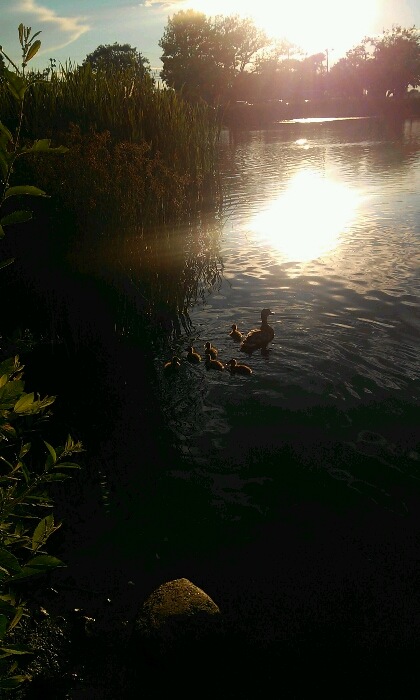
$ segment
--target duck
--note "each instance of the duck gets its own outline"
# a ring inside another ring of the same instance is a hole
[[[205,354],[210,356],[211,359],[216,359],[218,354],[218,351],[209,341],[205,343]]]
[[[205,365],[207,370],[208,369],[212,369],[216,370],[221,371],[225,369],[225,365],[220,361],[216,359],[212,359],[209,354],[206,354]]]
[[[164,370],[166,374],[170,374],[174,373],[178,371],[181,365],[181,361],[179,357],[174,355],[171,360],[165,363],[164,366]]]
[[[200,354],[196,352],[193,346],[189,346],[188,348],[187,346],[187,360],[192,363],[197,363],[201,362],[201,358],[202,359]]]
[[[229,334],[235,341],[241,341],[243,336],[242,335],[242,334],[237,327],[237,324],[232,324],[231,329],[232,327],[232,329]]]
[[[233,358],[228,362],[226,363],[226,367],[232,374],[236,373],[246,375],[252,375],[252,368],[247,365],[238,363],[237,359]]]
[[[262,321],[260,329],[253,329],[246,335],[241,344],[240,349],[242,351],[250,353],[258,349],[264,349],[267,347],[268,343],[272,341],[274,337],[274,331],[267,321],[268,316],[274,313],[269,308],[264,308],[261,312],[261,321]]]

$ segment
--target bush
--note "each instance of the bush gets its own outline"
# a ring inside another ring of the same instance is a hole
[[[83,451],[82,444],[68,437],[64,446],[54,447],[41,438],[40,431],[51,415],[50,408],[56,397],[47,396],[42,399],[33,393],[26,393],[23,378],[23,368],[17,356],[0,362],[0,653],[0,690],[12,689],[30,677],[19,671],[22,657],[34,651],[28,645],[13,643],[13,631],[24,618],[31,615],[30,608],[22,596],[20,584],[65,565],[61,561],[47,552],[45,546],[48,539],[61,525],[54,520],[52,509],[52,500],[48,493],[48,487],[51,483],[69,478],[71,471],[80,467],[68,459],[74,454]]]

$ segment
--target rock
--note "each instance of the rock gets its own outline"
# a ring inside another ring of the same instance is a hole
[[[134,627],[134,637],[148,643],[154,651],[160,654],[192,647],[198,644],[202,646],[222,632],[222,626],[220,609],[208,595],[186,578],[181,578],[164,583],[155,590],[144,603],[136,619]]]

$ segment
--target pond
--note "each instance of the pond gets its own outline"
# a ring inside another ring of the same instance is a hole
[[[285,122],[270,130],[223,134],[221,157],[225,204],[217,233],[223,270],[218,284],[190,310],[191,329],[175,338],[167,355],[156,356],[157,372],[173,352],[184,359],[179,378],[162,377],[160,389],[168,421],[177,436],[188,459],[188,468],[173,470],[173,478],[207,483],[219,512],[228,519],[240,520],[252,509],[263,515],[271,510],[285,446],[306,468],[338,481],[344,494],[352,489],[364,498],[394,512],[406,512],[408,506],[395,484],[397,474],[416,487],[420,474],[417,413],[420,397],[419,339],[420,333],[420,122],[406,122],[397,126],[374,119],[327,120]],[[260,311],[267,306],[275,313],[270,319],[276,335],[266,352],[256,352],[245,360],[254,369],[251,377],[206,371],[204,365],[190,366],[185,360],[187,346],[191,344],[202,354],[207,340],[218,348],[220,359],[244,358],[228,334],[233,322],[244,332],[260,325]]]
[[[170,577],[184,576],[205,589],[256,643],[292,644],[298,670],[303,647],[311,658],[315,646],[320,659],[327,645],[344,651],[339,663],[346,667],[346,651],[357,648],[362,660],[367,649],[401,650],[418,638],[418,562],[420,487],[420,122],[354,119],[291,120],[260,131],[223,131],[220,146],[222,207],[177,231],[165,231],[158,242],[137,233],[120,234],[119,240],[96,239],[90,255],[84,247],[73,254],[82,273],[107,281],[95,291],[89,323],[99,323],[112,283],[127,291],[113,329],[123,339],[122,350],[104,371],[123,379],[109,401],[109,432],[100,442],[102,450],[89,466],[101,473],[104,504],[111,508],[102,525],[92,526],[97,514],[86,505],[67,527],[65,559],[77,568],[77,596],[82,589],[107,590],[111,598],[128,580],[146,591]],[[260,325],[261,309],[270,308],[274,339],[265,350],[245,356],[228,333],[235,322],[243,333]],[[250,377],[206,370],[204,362],[192,366],[185,358],[190,344],[204,356],[204,343],[212,342],[224,363],[235,357],[252,366]],[[133,294],[141,310],[153,308],[160,331],[150,347],[126,327],[124,305],[133,307]],[[165,432],[156,427],[148,436],[140,408],[158,403]],[[149,395],[141,389],[146,357],[151,351],[154,371]],[[180,372],[166,377],[162,366],[176,353],[181,359]],[[158,456],[168,433],[173,451],[162,467]],[[90,296],[86,294],[75,315],[85,315]],[[86,608],[91,613],[100,597],[95,592]],[[170,306],[184,311],[175,324]],[[94,566],[85,583],[81,568]]]

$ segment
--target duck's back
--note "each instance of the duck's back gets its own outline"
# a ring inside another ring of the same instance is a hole
[[[268,343],[272,341],[274,337],[274,330],[267,324],[263,324],[260,329],[254,329],[249,332],[243,340],[240,347],[241,350],[249,350],[261,348],[265,347]]]

